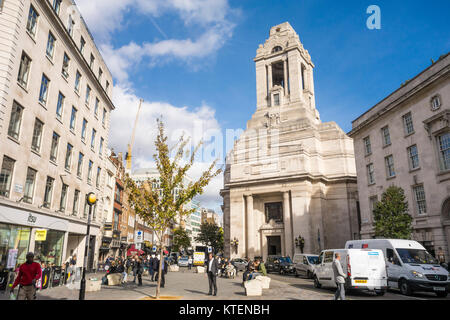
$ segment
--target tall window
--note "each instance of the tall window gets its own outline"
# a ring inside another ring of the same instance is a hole
[[[50,160],[54,162],[58,161],[57,160],[58,149],[60,136],[55,132],[53,132],[52,139],[50,155]]]
[[[63,63],[62,70],[62,74],[66,79],[69,75],[69,68],[70,60],[69,56],[65,53],[64,52]]]
[[[83,53],[84,49],[86,43],[84,38],[81,36],[80,41],[80,52]]]
[[[69,171],[70,171],[71,167],[71,163],[72,157],[73,147],[72,145],[68,143],[67,145],[65,161],[65,169]]]
[[[39,152],[40,150],[42,138],[43,128],[44,125],[43,122],[36,118],[33,132],[32,143],[31,147],[33,151]]]
[[[77,109],[74,107],[72,107],[72,110],[70,124],[70,128],[71,130],[75,130],[76,120],[77,113]]]
[[[31,63],[32,60],[31,60],[25,52],[22,52],[21,61],[19,69],[18,80],[19,84],[23,86],[23,87],[27,87]]]
[[[23,111],[24,108],[20,105],[14,101],[11,114],[10,123],[9,121],[8,135],[13,138],[17,140],[19,140],[20,130]]]
[[[108,93],[109,85],[110,85],[108,80],[107,82],[106,80],[106,88],[105,89],[106,93]]]
[[[106,110],[107,109],[103,108],[102,123],[104,125],[105,125],[106,119]]]
[[[410,134],[414,132],[414,128],[412,118],[411,112],[408,113],[401,118],[403,118],[403,122],[404,126],[405,134]]]
[[[67,30],[71,37],[72,35],[73,37],[73,30],[74,22],[71,15],[69,13],[68,21]]]
[[[99,67],[98,76],[98,81],[101,82],[102,74],[103,74],[103,70],[100,68]]]
[[[366,156],[371,154],[372,152],[371,148],[371,144],[370,137],[367,137],[363,139],[364,144],[365,154]]]
[[[371,216],[372,218],[373,216],[373,211],[375,208],[377,201],[378,203],[378,198],[377,196],[373,196],[369,198],[369,208]]]
[[[439,95],[435,96],[434,96],[431,101],[431,110],[434,111],[438,110],[441,106],[441,102],[440,97]]]
[[[50,32],[49,31],[47,47],[46,52],[47,56],[52,59],[54,54],[55,45],[56,39],[52,33]]]
[[[96,117],[98,115],[98,111],[99,105],[100,102],[98,98],[96,98],[95,101],[94,113]]]
[[[420,214],[424,214],[427,212],[426,207],[426,200],[425,193],[423,185],[418,185],[420,186],[415,186],[413,189],[415,197],[416,202],[417,212]]]
[[[446,170],[450,170],[450,132],[441,135],[437,137],[438,142],[439,154],[441,166],[441,170],[445,171]]]
[[[103,152],[103,148],[104,140],[101,136],[100,140],[99,151],[100,156],[102,156]]]
[[[53,8],[55,12],[58,15],[59,14],[62,0],[53,0]]]
[[[56,112],[56,114],[57,118],[61,120],[62,118],[63,109],[65,97],[61,92],[59,92],[58,97]]]
[[[78,212],[79,200],[80,192],[79,190],[75,190],[74,195],[73,206],[72,210],[72,214],[76,216]]]
[[[391,140],[389,131],[389,127],[387,126],[381,129],[382,134],[382,138],[383,146],[387,146],[391,144]]]
[[[34,190],[37,171],[31,168],[28,168],[27,173],[25,184],[23,200],[27,203],[32,203],[33,199]]]
[[[47,101],[48,92],[49,88],[50,81],[43,73],[42,77],[40,91],[39,98],[39,102],[40,102],[45,105]]]
[[[85,141],[86,134],[87,124],[87,120],[85,119],[83,119],[82,127],[81,136],[82,141]]]
[[[95,146],[96,130],[94,129],[92,129],[91,142],[91,148],[94,149],[95,147]]]
[[[85,102],[88,106],[89,105],[90,99],[91,89],[89,85],[87,85],[86,89],[86,93]]]
[[[77,70],[76,74],[75,85],[75,91],[78,92],[79,92],[80,88],[81,79],[81,75],[79,71]]]
[[[63,212],[65,211],[66,207],[67,197],[68,189],[68,185],[64,184],[62,186],[60,202],[60,211]]]
[[[84,156],[80,151],[77,165],[77,176],[81,178],[82,174],[82,169]]]
[[[31,4],[30,7],[29,13],[26,30],[33,36],[35,36],[37,27],[37,21],[39,16],[37,12],[33,6]]]
[[[53,178],[48,176],[47,179],[45,188],[44,201],[43,206],[46,208],[50,208],[52,199],[52,194],[53,190],[54,180]]]
[[[91,54],[90,57],[90,67],[92,70],[94,66],[95,58],[93,54]]]
[[[409,161],[409,165],[411,170],[419,167],[419,160],[417,147],[415,144],[407,149]]]
[[[282,222],[283,220],[283,214],[282,205],[281,201],[276,203],[266,203],[265,206],[265,212],[266,220],[267,224],[272,219],[276,222]]]
[[[4,155],[0,174],[0,196],[9,197],[12,180],[13,172],[14,168],[15,160],[12,159]]]
[[[96,187],[99,187],[100,185],[100,184],[101,168],[99,167],[97,168],[96,183]]]
[[[92,179],[92,173],[93,163],[90,159],[89,161],[88,169],[88,173],[87,182],[90,183],[91,183]]]
[[[391,155],[386,157],[385,158],[386,170],[387,176],[388,178],[393,177],[395,176],[395,172],[393,156]]]
[[[367,165],[367,169],[368,183],[370,185],[375,183],[374,168],[374,166],[372,162],[371,164]]]

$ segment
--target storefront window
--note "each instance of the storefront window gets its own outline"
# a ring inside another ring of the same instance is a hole
[[[25,262],[26,258],[27,251],[29,246],[30,234],[31,231],[30,228],[4,224],[0,224],[0,263],[2,267],[7,268],[9,262],[10,266],[13,264],[15,268],[17,265]],[[15,251],[11,250],[17,250],[17,255],[15,255]],[[15,261],[14,257],[17,257],[17,260]]]
[[[48,265],[53,264],[56,266],[60,266],[64,239],[64,232],[52,230],[47,230],[45,237],[42,237],[42,241],[36,236],[35,247],[35,260],[40,263],[44,262]]]

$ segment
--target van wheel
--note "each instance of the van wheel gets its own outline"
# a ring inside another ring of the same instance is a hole
[[[436,296],[442,298],[443,298],[447,297],[448,293],[446,292],[435,292]]]
[[[316,275],[314,278],[314,287],[316,288],[320,288],[322,287]]]
[[[376,295],[379,296],[384,296],[386,292],[386,290],[375,290]]]
[[[403,295],[410,296],[412,293],[412,291],[409,284],[408,284],[406,280],[401,280],[399,284],[400,290]]]

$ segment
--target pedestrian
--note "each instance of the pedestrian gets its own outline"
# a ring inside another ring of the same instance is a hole
[[[162,259],[161,274],[161,288],[164,288],[165,286],[165,275],[167,272],[168,264],[165,258]],[[155,281],[157,281],[159,273],[160,258],[158,255],[156,261],[156,266]]]
[[[193,262],[192,256],[189,256],[188,261],[188,270],[191,270]]]
[[[12,286],[12,291],[19,284],[19,291],[17,296],[17,300],[36,300],[36,282],[42,277],[42,272],[40,264],[34,261],[34,253],[30,252],[26,255],[26,262],[22,264],[19,269],[18,275]]]
[[[131,266],[133,274],[133,283],[136,283],[136,276],[137,278],[136,270],[137,262],[135,258],[136,257],[133,257],[131,262]]]
[[[219,269],[218,261],[214,258],[212,253],[209,253],[209,258],[207,264],[207,272],[209,284],[209,290],[208,295],[212,295],[212,292],[214,288],[214,296],[218,295],[217,294],[217,286],[216,279]]]
[[[443,251],[442,247],[439,247],[438,249],[437,258],[439,262],[440,265],[441,263],[441,265],[445,263],[445,255]]]
[[[76,271],[77,257],[75,253],[71,258],[69,262],[69,270],[70,274],[69,277],[70,283],[74,284]]]
[[[257,271],[263,276],[267,276],[267,273],[264,262],[259,259],[260,258],[256,259],[256,263]]]
[[[343,271],[343,269],[340,260],[341,258],[339,253],[335,253],[335,259],[332,264],[332,267],[337,288],[335,295],[334,300],[339,300],[339,297],[341,300],[345,300],[345,278],[347,277]]]
[[[137,258],[136,267],[136,273],[138,280],[138,286],[142,286],[142,276],[144,268],[143,262],[141,258]]]
[[[117,272],[122,274],[123,278],[122,279],[122,283],[126,283],[127,279],[127,274],[124,263],[121,261],[119,261],[119,264],[117,268]]]
[[[154,264],[155,256],[156,255],[152,254],[149,259],[148,266],[149,274],[151,281],[153,281],[154,273]]]
[[[159,257],[156,257],[155,254],[152,255],[153,261],[151,265],[152,271],[153,269],[152,279],[150,280],[155,281],[156,281],[157,273],[159,269],[158,270],[159,261]]]

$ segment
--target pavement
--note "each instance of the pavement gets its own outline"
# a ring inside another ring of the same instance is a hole
[[[268,274],[271,278],[270,289],[263,290],[263,295],[259,297],[246,297],[242,282],[242,271],[235,279],[217,278],[218,296],[208,296],[208,282],[207,275],[195,273],[181,267],[179,272],[169,272],[166,276],[166,283],[165,288],[161,288],[161,295],[163,299],[178,300],[294,300],[332,300],[334,296],[334,289],[315,289],[311,279],[297,278],[293,276],[273,274]],[[143,276],[143,286],[138,286],[132,282],[133,277],[129,275],[127,283],[120,286],[102,286],[101,291],[93,292],[86,292],[86,300],[152,300],[155,294],[156,282],[151,282],[149,276]],[[429,300],[434,299],[445,300],[436,297],[433,293],[416,294],[410,297],[406,297],[395,291],[390,291],[381,297],[369,292],[355,292],[347,295],[348,300]],[[46,289],[37,293],[37,300],[78,300],[79,286],[75,285],[69,285]],[[87,278],[101,278],[103,274],[87,274]],[[7,295],[0,294],[0,300],[8,299]],[[446,300],[450,300],[447,296]]]

